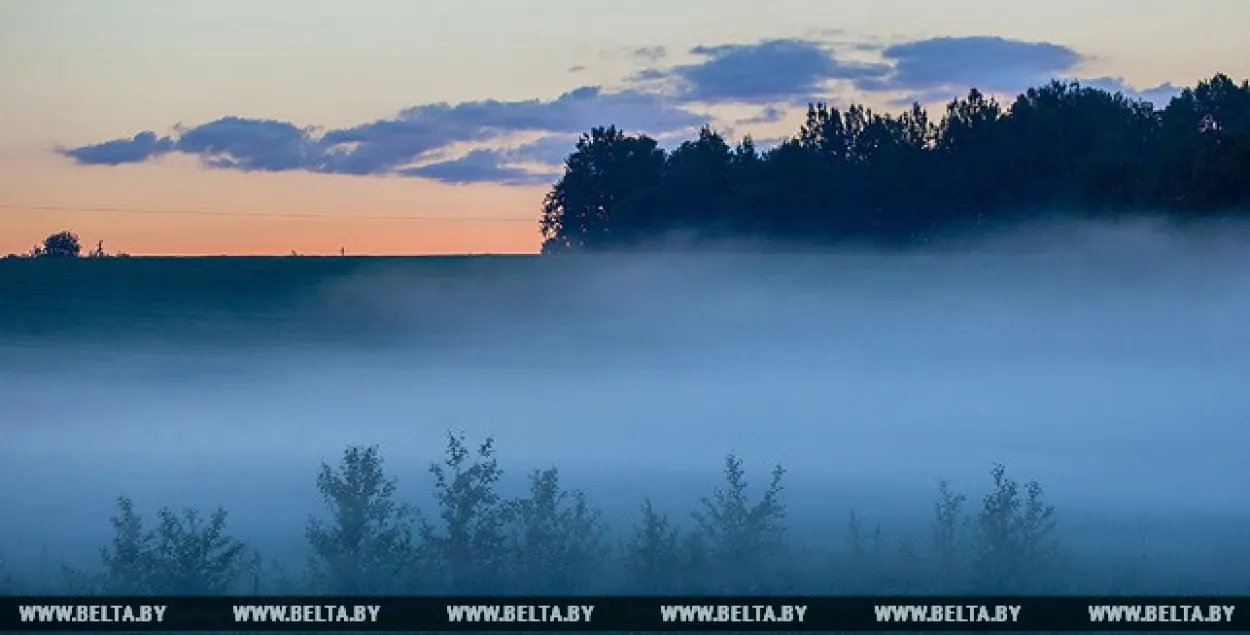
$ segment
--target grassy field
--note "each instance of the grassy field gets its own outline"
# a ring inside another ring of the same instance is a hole
[[[420,289],[465,290],[505,277],[516,278],[519,270],[534,270],[539,260],[531,256],[456,256],[446,257],[144,257],[95,259],[0,259],[0,331],[5,339],[154,333],[191,335],[211,322],[218,325],[229,323],[259,332],[278,327],[285,331],[334,328],[350,318],[365,319],[346,302],[337,302],[334,311],[300,311],[330,290],[363,276],[407,280]]]

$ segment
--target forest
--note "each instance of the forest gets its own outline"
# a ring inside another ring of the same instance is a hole
[[[848,244],[893,247],[921,246],[953,237],[990,232],[1023,222],[1068,217],[1114,220],[1129,216],[1156,216],[1181,223],[1244,215],[1250,207],[1250,83],[1219,74],[1184,90],[1163,108],[1074,82],[1056,82],[1030,89],[1005,105],[975,89],[934,117],[917,103],[899,115],[878,113],[858,104],[841,109],[824,103],[811,104],[799,134],[764,152],[748,137],[732,148],[721,134],[709,128],[667,153],[655,139],[606,126],[584,134],[543,203],[541,225],[545,251],[632,249],[703,243],[758,243],[823,247]]]

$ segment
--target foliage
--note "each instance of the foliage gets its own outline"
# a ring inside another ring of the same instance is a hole
[[[337,470],[323,463],[317,476],[317,486],[333,520],[328,525],[317,519],[309,519],[306,535],[313,551],[312,568],[322,590],[341,594],[356,594],[379,590],[393,592],[403,587],[405,571],[413,564],[415,555],[408,509],[395,500],[396,481],[386,476],[378,447],[349,447],[343,454]]]
[[[939,498],[935,505],[935,516],[932,531],[932,548],[934,571],[934,585],[940,588],[949,588],[963,577],[964,562],[961,556],[965,551],[965,540],[963,535],[966,519],[963,514],[967,498],[964,494],[953,492],[949,480],[941,479],[938,490]]]
[[[704,127],[696,138],[667,153],[646,135],[628,135],[613,127],[596,128],[583,137],[566,162],[565,173],[546,197],[540,226],[547,251],[618,249],[681,240],[759,239],[822,244],[864,242],[897,246],[922,245],[949,235],[989,230],[1028,215],[1054,211],[1111,217],[1128,212],[1160,212],[1182,221],[1250,210],[1250,82],[1237,83],[1221,74],[1183,91],[1164,108],[1072,82],[1056,82],[1030,89],[1006,106],[974,88],[965,97],[951,101],[936,122],[918,103],[899,115],[877,113],[855,103],[843,110],[823,103],[811,105],[797,136],[760,154],[749,136],[734,148],[718,133]]]
[[[82,248],[79,238],[76,234],[70,231],[62,231],[48,236],[38,245],[31,250],[31,257],[66,258],[76,258],[80,256]]]
[[[430,471],[434,478],[435,494],[441,526],[423,519],[419,528],[424,550],[422,563],[439,577],[434,582],[441,588],[462,592],[472,592],[497,587],[504,582],[508,557],[506,553],[507,539],[505,533],[507,510],[496,488],[502,474],[494,454],[493,440],[487,439],[473,453],[467,446],[463,435],[448,433],[444,463],[431,465]]]
[[[963,512],[967,497],[940,481],[930,541],[887,535],[881,526],[852,513],[843,536],[823,543],[835,548],[832,571],[827,558],[786,541],[785,509],[780,499],[782,470],[777,467],[763,492],[751,497],[741,460],[734,453],[725,458],[722,484],[701,501],[690,530],[675,526],[648,501],[633,532],[613,551],[604,521],[581,492],[565,488],[555,468],[530,473],[528,491],[514,499],[503,499],[495,488],[501,475],[490,440],[471,451],[461,435],[449,435],[445,461],[432,467],[439,523],[424,518],[414,536],[408,508],[401,504],[395,481],[387,476],[377,447],[347,447],[336,469],[322,464],[316,480],[331,514],[326,521],[310,520],[307,535],[315,564],[310,580],[292,579],[279,564],[262,567],[262,557],[226,532],[226,513],[220,509],[206,518],[194,510],[158,512],[156,526],[149,531],[129,498],[120,498],[112,519],[113,539],[101,552],[103,568],[98,574],[67,570],[61,591],[78,594],[369,593],[407,593],[416,586],[425,593],[773,593],[1024,593],[1074,590],[1066,553],[1058,543],[1056,514],[1037,483],[1017,484],[1000,464],[990,471],[991,490],[971,516]],[[1185,587],[1169,576],[1167,592],[1181,592]],[[1212,592],[1212,582],[1206,579],[1196,590]],[[1246,584],[1235,572],[1230,584]]]
[[[669,591],[678,579],[682,570],[680,535],[665,516],[656,511],[648,499],[642,507],[642,518],[625,550],[625,565],[626,583],[629,588],[652,591]]]
[[[154,530],[145,530],[141,519],[130,499],[122,497],[117,500],[118,512],[110,519],[115,533],[111,544],[100,552],[104,569],[99,585],[105,592],[115,594],[136,594],[159,593],[196,595],[224,593],[235,588],[245,568],[246,545],[227,533],[227,511],[219,508],[206,518],[194,509],[185,509],[180,514],[166,507],[158,512],[158,523]]]
[[[244,543],[226,533],[227,511],[219,508],[205,519],[195,509],[186,509],[179,513],[163,508],[158,514],[159,523],[155,531],[151,555],[147,558],[151,567],[151,587],[166,592],[188,595],[219,594],[235,589],[246,569],[248,550]]]
[[[606,530],[598,511],[590,506],[583,492],[566,490],[561,487],[557,469],[536,470],[531,474],[529,495],[511,503],[513,535],[510,549],[514,559],[512,573],[516,586],[537,592],[550,593],[584,593],[595,587],[603,577],[608,549],[604,539]]]
[[[1045,582],[1045,576],[1053,567],[1059,554],[1054,534],[1056,524],[1054,507],[1043,503],[1043,490],[1037,482],[1028,482],[1022,492],[1018,483],[1006,476],[1005,466],[998,464],[991,471],[994,489],[984,497],[982,508],[975,519],[972,564],[975,586],[981,590],[991,589],[997,592],[1024,591]]]
[[[780,502],[781,481],[785,471],[779,466],[774,469],[769,485],[756,502],[752,502],[747,492],[748,484],[740,458],[731,453],[724,459],[723,488],[716,488],[711,497],[703,498],[700,510],[695,513],[696,529],[707,552],[710,579],[717,581],[715,585],[736,591],[760,591],[759,586],[768,583],[762,575],[770,558],[778,554],[782,546],[781,539],[784,532],[785,506]]]

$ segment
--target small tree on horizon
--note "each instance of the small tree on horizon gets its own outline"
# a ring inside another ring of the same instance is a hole
[[[31,256],[36,257],[75,258],[81,256],[82,248],[78,235],[73,232],[66,230],[48,236],[31,251]]]

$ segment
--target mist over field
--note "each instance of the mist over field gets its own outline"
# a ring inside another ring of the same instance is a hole
[[[123,493],[146,515],[163,506],[226,507],[232,531],[273,558],[300,555],[305,521],[320,510],[314,479],[320,462],[334,463],[348,444],[378,444],[404,500],[431,509],[430,463],[439,460],[448,430],[496,440],[507,492],[521,492],[530,470],[556,466],[565,485],[584,490],[616,531],[629,532],[646,497],[680,523],[715,485],[726,453],[740,455],[756,492],[774,464],[786,467],[784,499],[792,534],[836,543],[851,510],[884,528],[926,539],[940,476],[978,505],[995,462],[1023,481],[1040,480],[1071,545],[1227,562],[1250,553],[1250,426],[1250,250],[1242,229],[1178,232],[1149,224],[1052,228],[927,251],[760,255],[725,253],[434,259],[142,259],[0,262],[0,423],[0,550],[14,563],[90,562],[110,537],[108,518]]]

